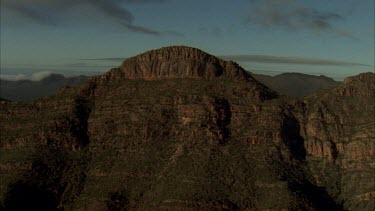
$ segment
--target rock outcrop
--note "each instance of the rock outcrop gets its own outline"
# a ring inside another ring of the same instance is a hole
[[[365,82],[370,83],[374,81],[375,81],[375,74],[370,72],[366,72],[368,73],[362,73],[358,75],[354,76],[348,77],[344,80],[344,83],[348,84],[356,82],[360,82],[361,83]]]
[[[363,73],[356,76],[349,77],[344,80],[344,86],[340,86],[342,87],[336,91],[339,92],[341,96],[354,96],[373,97],[374,95],[374,90],[370,88],[372,88],[372,84],[375,80],[375,74],[373,73],[367,72],[369,73]]]

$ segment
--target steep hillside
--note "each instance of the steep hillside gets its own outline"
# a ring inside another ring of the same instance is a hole
[[[1,194],[3,206],[14,209],[83,210],[115,210],[121,208],[135,210],[229,210],[255,209],[292,210],[311,210],[372,209],[374,182],[370,177],[374,170],[373,141],[373,118],[367,114],[374,111],[374,74],[361,75],[350,79],[336,88],[307,98],[303,101],[280,96],[255,79],[235,63],[221,60],[197,49],[179,46],[150,51],[127,60],[120,66],[101,76],[92,78],[80,87],[62,89],[55,96],[26,103],[4,101],[0,103],[1,147]],[[343,113],[347,108],[353,112]]]
[[[321,75],[322,76],[317,76],[304,74],[300,73],[283,73],[283,74],[272,76],[256,74],[252,74],[253,77],[270,88],[280,93],[288,96],[297,97],[301,97],[309,95],[315,93],[315,92],[332,88],[338,85],[340,82],[335,81],[331,78],[326,77]]]

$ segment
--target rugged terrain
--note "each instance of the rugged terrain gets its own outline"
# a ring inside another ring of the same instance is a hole
[[[279,95],[256,80],[236,63],[224,61],[194,48],[176,46],[150,51],[124,61],[122,65],[101,76],[93,77],[81,86],[61,89],[56,95],[26,103],[0,100],[1,161],[0,165],[2,206],[10,210],[30,209],[49,210],[121,210],[120,208],[135,210],[289,210],[373,210],[375,198],[375,133],[375,73],[366,73],[348,78],[336,87],[299,100]]]
[[[251,74],[254,78],[267,86],[281,94],[284,94],[288,96],[297,97],[302,97],[307,96],[319,91],[324,90],[330,89],[338,85],[340,83],[330,78],[322,75],[318,76],[311,75],[299,73],[283,73],[275,76],[271,76],[259,74]]]

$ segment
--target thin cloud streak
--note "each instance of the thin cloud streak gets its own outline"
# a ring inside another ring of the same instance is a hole
[[[96,17],[101,17],[117,24],[127,30],[132,32],[157,36],[168,35],[180,36],[181,33],[173,31],[158,31],[158,30],[134,24],[135,16],[125,7],[131,4],[162,3],[166,2],[167,0],[103,0],[63,0],[65,1],[57,0],[1,0],[1,6],[7,11],[13,12],[13,16],[5,18],[5,20],[9,19],[22,17],[28,21],[43,25],[56,26],[66,21],[70,18],[67,15],[69,11],[74,11],[75,7],[83,6],[87,11],[84,13],[79,12],[74,14],[78,20],[88,14],[92,14]]]
[[[331,66],[362,66],[371,67],[371,65],[364,64],[351,62],[338,61],[334,60],[320,59],[312,58],[290,57],[280,57],[276,56],[260,55],[226,55],[222,56],[218,56],[221,58],[225,60],[231,60],[241,62],[248,62],[269,63],[290,64],[314,65]]]
[[[22,81],[26,80],[33,81],[40,81],[45,78],[46,78],[52,74],[53,74],[52,72],[48,71],[40,71],[42,72],[37,72],[30,75],[22,74],[8,75],[4,75],[0,74],[0,80],[13,81]]]
[[[77,60],[86,61],[112,61],[114,62],[123,61],[128,58],[90,58],[88,59],[79,59]]]
[[[356,41],[358,39],[350,33],[344,30],[335,27],[334,24],[337,21],[342,21],[346,19],[343,16],[334,12],[321,11],[313,8],[309,8],[300,1],[294,0],[249,0],[252,4],[249,14],[245,22],[253,24],[266,28],[279,27],[284,29],[297,31],[300,30],[306,30],[318,33],[322,33],[322,32],[334,34],[338,36],[349,38]]]

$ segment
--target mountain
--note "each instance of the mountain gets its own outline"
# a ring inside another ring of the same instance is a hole
[[[52,74],[47,77],[39,81],[23,80],[16,81],[12,81],[0,79],[0,97],[11,100],[24,101],[28,101],[33,100],[37,98],[49,96],[54,94],[60,88],[64,86],[72,86],[77,85],[83,83],[87,78],[86,76],[66,77],[62,75],[58,74]]]
[[[279,95],[256,80],[236,63],[223,61],[198,49],[180,46],[173,46],[147,52],[124,61],[122,65],[109,71],[104,75],[91,78],[79,87],[66,87],[53,96],[36,100],[28,103],[7,101],[0,103],[1,157],[0,164],[2,205],[9,210],[128,210],[312,210],[371,210],[374,206],[375,141],[374,120],[375,74],[367,73],[349,78],[336,87],[307,97],[302,100]]]
[[[318,91],[332,88],[338,85],[340,83],[330,78],[322,75],[320,76],[309,75],[300,73],[283,73],[283,74],[272,76],[257,74],[252,74],[253,77],[270,88],[282,94],[295,97],[301,97],[306,96]]]

